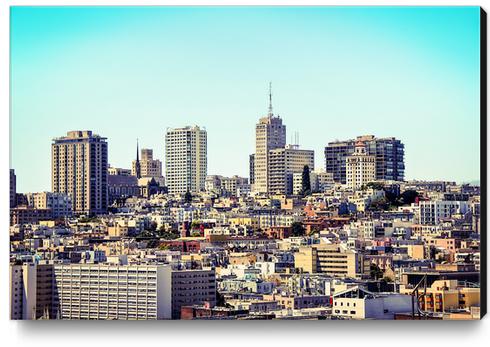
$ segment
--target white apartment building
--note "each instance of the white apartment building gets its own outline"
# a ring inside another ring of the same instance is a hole
[[[183,128],[167,129],[165,140],[165,152],[166,182],[169,192],[173,194],[185,194],[187,191],[192,192],[200,192],[205,190],[205,181],[207,173],[207,131],[196,126],[188,126]]]
[[[442,219],[451,217],[455,214],[465,214],[469,211],[469,207],[468,202],[464,201],[453,201],[437,200],[435,201],[420,201],[419,206],[419,214],[418,212],[419,223],[425,225],[437,225]]]
[[[368,155],[364,143],[358,142],[356,144],[354,153],[346,157],[346,184],[350,189],[357,190],[367,183],[375,181],[376,177],[376,157],[373,155]]]
[[[95,264],[71,264],[69,265],[54,265],[54,286],[53,290],[54,300],[53,304],[59,319],[91,319],[114,320],[146,320],[171,319],[172,295],[172,282],[171,267],[167,265],[117,265]]]
[[[268,192],[276,194],[285,194],[289,195],[293,194],[294,178],[294,173],[302,174],[304,166],[308,166],[312,171],[314,167],[314,150],[302,150],[296,145],[289,145],[284,148],[277,148],[269,151],[268,178],[269,182],[268,187]]]

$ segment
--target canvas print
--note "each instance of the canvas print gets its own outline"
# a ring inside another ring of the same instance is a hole
[[[222,7],[14,6],[10,15],[10,257],[9,298],[11,320],[479,320],[486,312],[485,284],[486,198],[486,100],[486,14],[480,7],[304,7],[238,6]]]

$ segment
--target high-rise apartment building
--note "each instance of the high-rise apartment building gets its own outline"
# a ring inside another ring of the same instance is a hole
[[[157,159],[153,159],[153,149],[147,149],[143,148],[141,151],[141,159],[138,158],[137,160],[133,161],[132,166],[132,175],[138,177],[138,166],[139,168],[139,173],[140,177],[162,177],[162,162]]]
[[[52,188],[53,192],[67,194],[72,200],[73,208],[74,212],[91,214],[106,213],[108,202],[108,191],[107,187],[108,181],[108,145],[105,138],[98,135],[92,134],[92,131],[69,131],[65,137],[55,138],[52,147]]]
[[[168,129],[165,138],[165,152],[166,182],[169,193],[179,194],[183,194],[187,192],[197,192],[204,191],[205,187],[205,181],[207,174],[207,131],[196,126],[189,126],[182,128]]]
[[[364,143],[359,141],[356,145],[354,153],[351,155],[346,157],[346,183],[349,188],[354,189],[359,189],[367,183],[375,181],[376,177],[376,157],[373,155],[368,155]]]
[[[346,158],[355,152],[356,143],[363,142],[365,146],[368,155],[374,155],[376,159],[376,180],[382,180],[403,181],[405,168],[404,159],[404,144],[399,140],[393,137],[383,138],[377,138],[371,135],[359,136],[357,138],[344,141],[338,141],[330,142],[325,149],[325,159],[326,171],[332,173],[335,182],[346,184]]]
[[[268,172],[268,192],[276,194],[285,194],[289,195],[293,194],[293,177],[294,173],[302,173],[305,165],[309,167],[311,171],[314,169],[314,150],[302,150],[296,145],[289,145],[284,148],[273,149],[269,151]]]
[[[286,144],[286,126],[282,124],[282,119],[278,116],[274,116],[272,106],[272,95],[270,90],[269,95],[269,111],[267,117],[260,118],[259,123],[256,124],[256,144],[254,160],[254,191],[260,193],[265,193],[269,192],[269,151],[278,148],[284,148]]]
[[[14,169],[10,169],[10,208],[12,208],[16,206],[16,177]]]

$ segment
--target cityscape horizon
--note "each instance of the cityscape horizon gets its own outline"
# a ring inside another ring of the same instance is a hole
[[[70,130],[89,129],[108,137],[111,142],[110,165],[126,167],[134,157],[133,143],[139,138],[142,146],[155,149],[155,157],[164,160],[164,128],[196,124],[207,128],[209,135],[209,172],[230,176],[234,174],[245,176],[248,170],[247,157],[253,150],[253,125],[257,117],[267,112],[267,82],[274,81],[274,107],[288,124],[290,133],[299,132],[301,147],[315,150],[315,166],[323,166],[322,149],[331,141],[366,134],[397,137],[407,145],[407,178],[472,182],[479,179],[479,129],[479,69],[479,20],[477,7],[400,9],[384,7],[360,9],[344,7],[324,8],[254,8],[244,9],[222,8],[58,8],[12,7],[11,103],[11,167],[17,169],[20,191],[49,190],[49,168],[41,164],[49,160],[51,139]],[[446,139],[459,139],[460,146],[453,146],[453,161],[445,160]],[[29,163],[39,168],[36,175],[30,175]],[[286,18],[292,25],[279,27],[279,22]],[[219,32],[219,25],[227,25],[226,33]],[[113,119],[132,126],[119,126]],[[235,162],[233,168],[223,164],[231,161]],[[189,46],[180,45],[183,39]]]
[[[485,81],[481,34],[486,31],[486,13],[477,7],[13,7],[11,11],[11,151],[9,197],[9,303],[11,320],[385,320],[480,320],[486,313],[486,177],[486,163],[480,156],[486,121]],[[257,107],[266,94],[258,91],[269,77],[268,107]]]

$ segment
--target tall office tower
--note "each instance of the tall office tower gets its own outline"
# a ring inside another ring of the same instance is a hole
[[[255,167],[254,169],[255,163],[255,154],[250,154],[249,157],[249,180],[251,185],[253,186],[255,177]]]
[[[256,147],[254,161],[254,191],[260,193],[266,193],[270,191],[268,186],[269,180],[268,164],[269,160],[269,151],[278,148],[284,148],[286,144],[286,126],[282,124],[282,119],[278,116],[274,116],[273,112],[271,87],[270,86],[269,95],[269,109],[267,117],[260,118],[259,123],[256,124]]]
[[[376,179],[381,180],[403,181],[404,179],[405,168],[404,157],[404,144],[399,140],[393,137],[389,137],[387,138],[377,138],[367,141],[368,147],[368,153],[376,156]]]
[[[293,177],[294,173],[302,173],[305,165],[309,167],[311,171],[314,169],[314,150],[301,150],[298,145],[289,145],[284,148],[273,149],[269,151],[268,175],[269,179],[268,185],[270,193],[291,195],[293,192]]]
[[[346,158],[355,152],[355,144],[360,141],[364,143],[368,155],[374,155],[376,158],[376,180],[382,180],[403,181],[405,168],[404,159],[404,144],[399,140],[393,137],[383,138],[377,138],[372,135],[366,135],[356,137],[358,138],[344,141],[338,141],[330,142],[325,149],[325,161],[326,171],[332,173],[334,177],[334,181],[342,184],[346,184]]]
[[[10,169],[10,208],[12,208],[16,206],[16,177],[14,169]]]
[[[92,134],[92,131],[69,131],[65,137],[55,138],[52,147],[52,188],[53,192],[66,194],[71,197],[74,212],[81,213],[97,214],[106,212],[108,203],[108,145],[105,138],[98,135]]]
[[[132,175],[139,178],[143,177],[162,177],[162,162],[159,160],[153,158],[153,149],[141,149],[141,161],[137,156],[137,160],[133,161],[132,166]],[[139,177],[137,174],[139,169]]]
[[[376,157],[373,155],[368,155],[364,143],[360,141],[356,143],[354,153],[346,158],[346,185],[352,189],[360,189],[363,185],[376,180]]]
[[[199,192],[205,190],[205,181],[207,174],[207,131],[196,126],[192,127],[188,126],[183,128],[167,129],[165,140],[165,151],[166,181],[169,193],[179,194],[183,194],[187,192]]]

